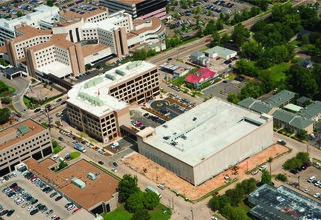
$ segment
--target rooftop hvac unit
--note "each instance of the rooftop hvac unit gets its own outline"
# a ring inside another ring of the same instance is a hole
[[[96,175],[92,173],[88,173],[87,178],[88,176],[88,179],[92,180],[96,180]]]

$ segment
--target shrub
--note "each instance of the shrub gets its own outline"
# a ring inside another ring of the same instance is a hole
[[[287,180],[287,176],[284,174],[281,173],[277,175],[276,178],[278,180],[283,181],[281,182],[286,182]]]

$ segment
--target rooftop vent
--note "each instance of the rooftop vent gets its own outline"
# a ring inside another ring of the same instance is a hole
[[[88,176],[88,179],[92,180],[96,180],[96,175],[92,173],[88,173],[87,178]]]
[[[73,178],[71,182],[75,185],[81,189],[84,189],[86,187],[86,183],[81,180],[77,178]]]
[[[109,74],[105,74],[106,78],[107,78],[114,81],[116,79],[114,75]]]
[[[67,23],[72,23],[74,21],[72,20],[67,20]]]
[[[125,76],[126,74],[124,71],[117,69],[116,72],[118,75]]]

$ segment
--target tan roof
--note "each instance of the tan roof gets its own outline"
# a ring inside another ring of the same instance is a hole
[[[65,38],[67,38],[68,34],[67,34],[54,34],[50,40],[41,44],[40,44],[27,48],[36,51],[41,50],[48,47],[53,46],[58,46],[66,49],[74,45],[75,44]]]
[[[138,19],[133,22],[134,27],[135,26],[145,23],[150,22],[153,24],[149,27],[145,27],[137,30],[133,30],[130,32],[138,35],[145,32],[149,30],[154,30],[158,27],[160,26],[164,26],[158,18],[154,17],[151,18],[146,20],[141,21],[143,20]]]
[[[0,53],[7,53],[6,46],[4,45],[0,47]]]
[[[28,120],[23,121],[0,131],[0,139],[5,138],[5,136],[9,135],[13,135],[14,138],[6,141],[5,143],[1,144],[0,145],[0,150],[6,149],[6,148],[11,146],[33,136],[42,131],[47,130],[47,129],[42,126],[31,119],[26,119]],[[18,138],[15,137],[17,136],[12,134],[18,133],[17,132],[19,127],[24,125],[27,126],[29,129],[29,131],[22,136],[21,134]]]
[[[26,59],[24,56],[23,58],[17,59],[17,62],[25,64],[27,64]]]
[[[108,48],[108,46],[104,44],[89,44],[91,45],[86,45],[82,47],[83,56],[86,57],[86,56],[91,55],[95,53],[99,52],[104,49]]]
[[[50,30],[40,30],[27,25],[25,26],[24,26],[17,28],[17,31],[24,33],[24,34],[18,37],[13,39],[13,42],[16,43],[26,40],[30,38],[45,35],[51,35],[52,33],[52,31]]]
[[[95,205],[103,201],[107,201],[111,199],[113,195],[117,192],[116,189],[118,185],[119,181],[102,170],[96,167],[87,161],[83,159],[73,164],[66,169],[56,173],[50,170],[48,167],[52,166],[52,159],[47,159],[39,163],[31,158],[24,162],[28,167],[33,172],[41,178],[47,181],[51,184],[58,185],[58,190],[62,192],[74,201],[79,204],[83,207],[87,209],[91,208]],[[77,178],[81,180],[86,183],[86,187],[83,189],[81,189],[70,182],[73,178]],[[87,176],[90,172],[96,175],[97,180],[89,180]]]
[[[129,32],[125,35],[127,35],[127,39],[130,39],[137,36],[138,35],[130,32]]]
[[[144,1],[146,0],[118,0],[118,1],[126,4],[130,4],[130,5],[139,3]]]
[[[66,19],[67,20],[63,20],[57,23],[57,26],[67,26],[74,23],[79,22],[81,18],[87,19],[87,18],[103,13],[107,11],[107,9],[102,7],[100,7],[93,11],[83,11],[86,13],[82,14],[81,14],[67,10],[66,9],[59,12],[60,15]]]

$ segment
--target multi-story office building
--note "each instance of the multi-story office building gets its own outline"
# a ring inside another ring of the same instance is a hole
[[[157,42],[163,39],[166,32],[165,26],[156,18],[152,18],[144,21],[140,20],[133,22],[131,16],[122,11],[109,15],[106,9],[101,8],[83,14],[79,14],[71,11],[60,11],[61,21],[55,24],[52,30],[39,30],[29,26],[24,26],[16,28],[17,37],[13,39],[9,39],[5,40],[5,49],[7,52],[7,58],[11,65],[22,68],[30,75],[43,81],[50,83],[50,73],[60,78],[71,75],[75,76],[85,73],[85,65],[100,60],[113,54],[119,56],[128,55],[130,46],[132,47],[149,42]]]
[[[111,70],[100,76],[95,77],[91,79],[76,85],[68,92],[68,98],[67,103],[68,115],[70,123],[74,125],[91,136],[105,143],[121,135],[120,126],[130,126],[129,107],[128,103],[135,103],[140,104],[152,99],[159,94],[159,83],[157,71],[157,67],[150,63],[143,61],[136,61],[123,65]]]
[[[10,172],[14,171],[16,165],[25,160],[32,157],[36,160],[41,159],[51,154],[52,150],[51,137],[48,129],[31,119],[27,119],[27,120],[20,122],[0,131],[0,176],[4,175]]]
[[[145,19],[153,17],[160,18],[158,19],[162,20],[166,18],[166,9],[165,9],[168,2],[167,0],[100,0],[99,3],[104,6],[108,8],[112,12],[116,12],[122,10],[124,10],[134,18],[141,18]]]
[[[52,7],[46,6],[44,5],[34,8],[34,12],[21,17],[10,20],[9,20],[2,18],[0,20],[0,45],[3,44],[5,39],[12,39],[18,36],[15,30],[15,27],[21,25],[28,25],[37,29],[51,29],[54,23],[56,23],[59,19],[59,14],[58,16],[59,8],[54,6]]]

